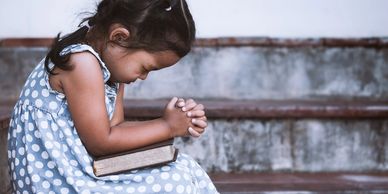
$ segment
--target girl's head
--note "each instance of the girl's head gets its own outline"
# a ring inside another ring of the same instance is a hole
[[[89,42],[92,45],[98,42],[103,45],[103,49],[102,57],[108,65],[116,60],[109,55],[113,55],[120,57],[117,53],[118,50],[124,57],[124,53],[133,54],[141,51],[158,57],[155,59],[166,58],[164,54],[181,58],[185,56],[191,49],[192,44],[195,38],[195,25],[185,0],[102,0],[98,5],[96,13],[92,16],[84,19],[81,23],[88,22],[90,29],[85,26],[70,34],[62,38],[58,36],[46,58],[46,70],[51,73],[48,64],[50,59],[56,67],[66,70],[72,69],[68,64],[69,56],[62,56],[58,54],[66,47],[72,44]],[[155,64],[143,64],[146,65],[157,65]],[[165,63],[162,67],[169,65]],[[178,60],[169,60],[172,62]]]

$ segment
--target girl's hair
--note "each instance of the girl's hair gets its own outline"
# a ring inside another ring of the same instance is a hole
[[[109,41],[129,49],[143,49],[149,52],[156,52],[170,50],[174,52],[180,57],[184,57],[191,49],[192,44],[195,38],[195,24],[187,4],[185,0],[102,0],[99,4],[96,12],[93,16],[83,19],[80,26],[87,21],[91,31],[88,34],[89,28],[85,25],[74,32],[63,37],[58,34],[52,46],[45,59],[45,70],[51,74],[54,74],[49,66],[50,61],[57,67],[64,70],[69,70],[72,68],[68,63],[71,54],[63,55],[60,54],[63,49],[70,45],[85,42],[87,33],[89,38],[103,38],[107,39],[110,26],[115,23],[123,25],[130,33],[130,37],[126,40]]]

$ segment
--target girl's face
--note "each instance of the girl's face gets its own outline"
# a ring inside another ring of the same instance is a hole
[[[152,53],[142,50],[136,50],[130,51],[126,48],[121,47],[117,45],[112,44],[108,44],[108,45],[101,54],[104,61],[111,74],[110,81],[117,83],[128,83],[134,82],[138,79],[145,80],[149,72],[157,70],[171,66],[179,61],[180,58],[172,51],[167,51]]]

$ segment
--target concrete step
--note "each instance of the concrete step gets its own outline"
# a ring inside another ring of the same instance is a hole
[[[217,188],[222,194],[257,194],[261,193],[266,194],[276,193],[293,194],[303,194],[308,194],[357,193],[363,194],[370,193],[388,193],[388,173],[243,173],[239,174],[229,173],[224,173],[220,174],[212,174],[211,177]]]

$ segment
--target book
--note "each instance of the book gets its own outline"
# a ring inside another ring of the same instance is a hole
[[[126,171],[132,170],[164,164],[175,161],[178,154],[178,150],[173,146],[174,139],[171,139],[157,143],[132,150],[120,153],[94,158],[93,165],[93,171],[96,176],[101,176],[114,174]]]

